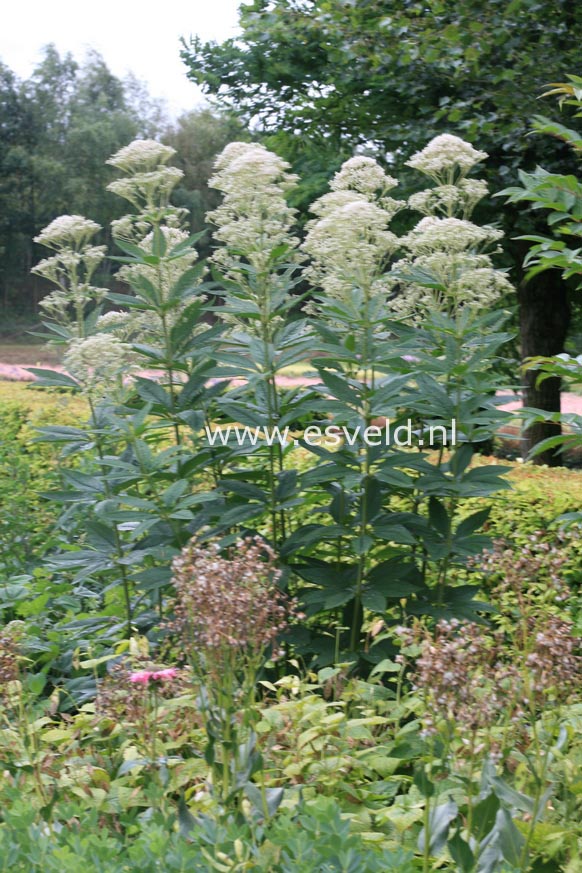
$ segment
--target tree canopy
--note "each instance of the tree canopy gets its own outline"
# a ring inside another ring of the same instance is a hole
[[[196,232],[205,228],[205,213],[216,206],[218,195],[207,187],[214,158],[230,140],[248,137],[241,123],[204,109],[187,113],[170,124],[160,103],[151,99],[144,85],[131,76],[122,80],[113,75],[100,55],[91,50],[82,66],[69,54],[61,56],[53,46],[48,46],[40,63],[27,80],[21,80],[0,61],[0,300],[13,310],[29,310],[44,289],[42,281],[30,275],[30,269],[42,254],[32,241],[41,228],[62,213],[91,215],[106,231],[111,221],[125,213],[124,201],[105,189],[115,171],[105,163],[108,157],[137,137],[162,138],[176,149],[175,162],[186,174],[176,194],[176,204],[191,209],[192,229]]]
[[[299,150],[304,140],[332,140],[337,147],[369,146],[392,155],[409,154],[444,129],[464,136],[489,151],[502,175],[512,172],[517,162],[539,157],[539,140],[525,137],[531,116],[540,109],[536,99],[545,81],[560,81],[577,66],[582,35],[582,8],[572,0],[457,0],[399,0],[257,0],[240,8],[242,35],[220,44],[193,39],[182,53],[191,77],[208,93],[235,110],[248,123],[256,123],[266,132],[284,132]]]

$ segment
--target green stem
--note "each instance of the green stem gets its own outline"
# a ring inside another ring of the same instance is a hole
[[[113,523],[112,527],[114,539],[115,553],[117,560],[117,566],[121,575],[126,612],[127,628],[127,638],[130,639],[132,635],[132,611],[129,581],[126,568],[124,564],[119,562],[124,556],[122,543],[116,523]],[[90,396],[87,396],[94,432],[95,444],[100,463],[101,471],[101,475],[106,496],[109,500],[114,496],[109,484],[107,477],[107,472],[104,460],[104,455],[102,443],[99,433],[99,427],[94,406]]]
[[[371,415],[370,394],[374,391],[375,379],[375,369],[369,367],[370,348],[373,340],[371,332],[372,328],[369,315],[369,294],[366,290],[365,299],[362,344],[362,355],[361,364],[363,368],[362,379],[363,394],[362,415],[366,429],[370,425]],[[367,569],[367,552],[359,551],[358,566],[350,642],[350,650],[356,653],[362,626],[362,591]],[[370,446],[364,440],[364,480],[365,486],[362,492],[361,500],[359,533],[361,546],[366,535],[368,523],[368,512],[367,489],[371,469]]]
[[[174,432],[176,446],[180,446],[182,442],[180,427],[176,419],[177,400],[176,385],[174,379],[174,371],[172,363],[172,352],[169,329],[167,322],[167,317],[165,312],[161,312],[161,317],[163,329],[166,361],[166,370],[168,378],[168,386],[172,403],[172,425]],[[161,287],[161,275],[160,277],[160,289]]]

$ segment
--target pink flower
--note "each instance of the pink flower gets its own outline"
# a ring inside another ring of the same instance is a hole
[[[129,678],[132,683],[138,684],[142,684],[147,685],[154,674],[150,671],[144,671],[146,670],[132,673]]]
[[[166,668],[158,671],[151,671],[145,670],[132,673],[129,677],[129,679],[132,683],[145,685],[149,684],[150,680],[157,681],[170,680],[176,677],[178,673],[177,668]]]
[[[151,677],[152,679],[157,680],[174,679],[177,675],[179,671],[175,668],[167,668],[153,673]]]

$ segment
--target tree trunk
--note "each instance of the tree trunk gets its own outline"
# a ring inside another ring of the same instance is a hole
[[[563,352],[570,321],[570,308],[566,286],[557,271],[546,271],[521,284],[518,291],[520,317],[521,359],[538,356],[553,356]],[[525,372],[523,382],[524,405],[550,412],[560,412],[561,379],[557,377],[548,378],[536,386],[539,373],[534,370]],[[541,422],[533,425],[524,432],[523,453],[526,457],[530,450],[542,440],[561,434],[561,424]],[[535,463],[556,466],[562,464],[562,457],[556,449],[548,449],[533,459]]]

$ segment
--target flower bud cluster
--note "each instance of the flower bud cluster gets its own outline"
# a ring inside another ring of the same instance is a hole
[[[0,692],[10,683],[18,680],[20,673],[20,666],[21,656],[19,644],[20,631],[9,624],[3,628],[0,634]]]
[[[120,150],[108,159],[107,163],[122,171],[125,175],[109,184],[106,189],[129,201],[140,213],[168,209],[171,193],[183,176],[183,172],[178,168],[165,165],[175,153],[175,149],[152,140],[136,140]],[[123,226],[127,233],[128,224],[126,219],[125,225],[115,224],[114,230],[119,232]]]
[[[416,660],[412,681],[416,689],[420,690],[427,704],[423,719],[424,731],[428,734],[436,732],[439,721],[444,721],[453,729],[472,732],[492,726],[509,706],[515,716],[517,709],[512,696],[512,689],[518,675],[515,665],[503,659],[503,636],[501,632],[489,634],[478,624],[452,619],[448,621],[441,620],[432,632],[419,625],[413,630],[400,629],[400,636],[405,644],[421,644],[421,654]]]
[[[460,179],[464,178],[476,165],[488,157],[487,153],[477,150],[470,144],[455,135],[443,134],[433,138],[422,150],[416,153],[407,161],[406,165],[432,178],[437,185],[454,184]]]
[[[408,202],[409,207],[424,214],[416,227],[401,240],[405,256],[393,266],[399,281],[398,292],[391,301],[393,308],[403,316],[418,320],[424,311],[438,309],[453,315],[464,307],[480,308],[489,306],[501,297],[511,293],[513,289],[504,272],[495,268],[491,256],[503,234],[496,228],[478,225],[469,220],[475,206],[487,193],[487,184],[481,180],[467,179],[466,174],[488,156],[456,136],[446,134],[434,138],[424,149],[413,156],[406,164],[430,178],[435,186],[413,195]]]
[[[390,286],[385,275],[386,264],[399,245],[398,239],[388,228],[391,218],[405,204],[386,195],[396,184],[396,180],[386,174],[374,159],[362,156],[357,156],[346,161],[330,183],[331,193],[325,194],[312,205],[311,210],[317,217],[307,224],[307,235],[302,247],[312,260],[305,272],[306,276],[333,298],[348,299],[354,288],[360,288],[368,295],[385,294]]]
[[[47,314],[61,324],[71,326],[76,318],[77,332],[82,336],[85,308],[89,303],[102,301],[107,291],[91,284],[92,277],[105,257],[106,247],[93,245],[91,240],[101,228],[97,223],[78,215],[64,215],[55,219],[35,237],[34,241],[52,250],[54,254],[42,260],[31,271],[49,281],[57,288],[41,300],[40,304]]]
[[[81,385],[86,393],[95,400],[103,397],[115,382],[120,380],[131,370],[132,362],[132,354],[131,347],[112,335],[104,333],[72,340],[64,357],[64,365],[67,370]]]
[[[432,631],[419,624],[412,629],[398,629],[404,645],[420,645],[420,655],[416,660],[412,680],[427,702],[424,719],[425,732],[434,734],[440,721],[446,722],[451,730],[461,732],[488,729],[502,723],[511,724],[514,732],[524,738],[529,724],[543,713],[567,702],[582,683],[582,643],[564,606],[570,592],[562,577],[564,554],[556,547],[535,536],[517,553],[499,540],[480,562],[472,561],[474,567],[485,571],[487,577],[495,583],[490,595],[498,610],[493,627],[455,620],[440,621]]]
[[[294,187],[298,177],[289,173],[289,164],[281,158],[261,145],[252,143],[234,142],[226,146],[215,162],[215,173],[208,184],[223,193],[223,202],[206,218],[218,227],[213,236],[225,245],[216,250],[211,260],[230,277],[239,278],[245,264],[250,264],[258,273],[268,273],[273,264],[274,253],[282,247],[287,251],[287,260],[291,261],[298,241],[291,231],[297,212],[287,204],[287,195]]]

